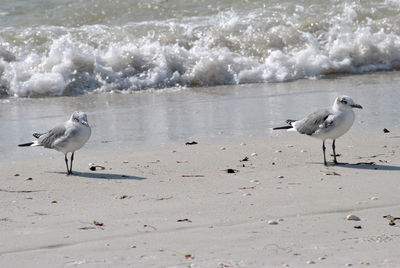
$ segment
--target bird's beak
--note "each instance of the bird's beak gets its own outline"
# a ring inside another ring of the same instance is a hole
[[[88,122],[86,121],[81,121],[81,125],[82,124],[86,126],[88,126]]]
[[[363,109],[364,108],[360,105],[358,104],[354,104],[350,106],[353,108]]]

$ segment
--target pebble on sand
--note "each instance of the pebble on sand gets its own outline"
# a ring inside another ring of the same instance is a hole
[[[360,221],[361,219],[357,216],[352,214],[348,214],[350,215],[347,215],[346,219],[350,221],[351,220],[356,221]]]

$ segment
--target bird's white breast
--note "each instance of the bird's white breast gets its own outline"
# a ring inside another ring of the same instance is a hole
[[[314,137],[325,140],[326,139],[336,139],[346,133],[351,127],[352,126],[355,119],[355,115],[353,110],[347,110],[343,111],[338,111],[332,115],[328,119],[332,120],[332,125],[327,127],[324,127],[324,125],[321,125],[320,129],[313,134]]]
[[[79,149],[87,142],[90,137],[91,133],[91,128],[88,126],[83,125],[79,123],[71,123],[74,125],[67,126],[68,131],[65,134],[65,136],[60,138],[61,139],[56,140],[54,145],[55,149],[61,152],[65,153],[70,152],[74,152]]]

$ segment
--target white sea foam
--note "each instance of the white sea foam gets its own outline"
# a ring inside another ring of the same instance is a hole
[[[162,14],[160,7],[153,9],[154,14],[161,14],[157,20],[130,21],[126,17],[122,23],[114,18],[118,23],[108,23],[65,26],[36,25],[31,27],[9,26],[0,30],[0,94],[19,97],[39,96],[71,95],[94,91],[111,91],[120,90],[126,92],[149,89],[157,89],[181,86],[185,87],[248,83],[277,82],[308,78],[318,78],[331,74],[359,73],[398,69],[400,65],[400,29],[399,22],[400,6],[396,1],[388,1],[384,4],[374,1],[362,4],[357,1],[342,3],[332,2],[329,7],[328,3],[304,5],[287,0],[262,8],[255,5],[245,8],[211,8],[205,11],[198,6],[196,14],[183,15],[191,10],[181,6],[181,14]]]

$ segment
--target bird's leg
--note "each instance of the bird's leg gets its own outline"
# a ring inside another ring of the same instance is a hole
[[[71,157],[71,161],[70,165],[69,174],[72,175],[72,166],[74,158],[74,152],[72,152]]]
[[[326,148],[325,145],[325,140],[323,140],[322,150],[323,150],[324,161],[324,165],[327,166],[326,158],[325,153]]]
[[[335,144],[335,139],[333,139],[332,147],[333,151],[334,161],[335,164],[338,164],[336,157]]]
[[[65,155],[65,161],[67,169],[67,175],[70,175],[70,172],[68,164],[67,152]]]

